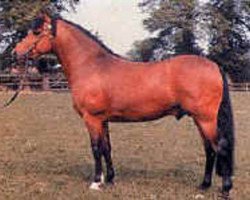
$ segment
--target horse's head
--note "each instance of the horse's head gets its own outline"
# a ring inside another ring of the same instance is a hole
[[[52,20],[48,15],[44,14],[34,20],[31,25],[31,29],[28,32],[27,36],[20,41],[16,46],[13,51],[13,52],[17,58],[22,58],[26,57],[31,58],[35,58],[43,54],[48,53],[52,51],[54,34],[52,28],[53,27]]]

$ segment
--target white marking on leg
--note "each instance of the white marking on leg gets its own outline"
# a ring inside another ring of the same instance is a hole
[[[98,191],[102,190],[101,189],[101,187],[99,187],[103,184],[100,182],[92,182],[89,188],[90,189]]]
[[[102,172],[101,177],[100,179],[102,184],[106,183],[105,182],[104,172],[103,174]]]
[[[100,191],[101,190],[101,186],[104,185],[105,181],[104,174],[102,173],[100,178],[100,182],[92,182],[89,188],[93,190],[99,190]]]

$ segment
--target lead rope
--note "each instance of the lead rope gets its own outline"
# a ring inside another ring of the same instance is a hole
[[[18,89],[10,99],[1,106],[1,109],[3,109],[7,107],[13,103],[16,99],[20,93],[24,88],[24,85],[22,79],[25,80],[23,79],[27,76],[28,60],[27,58],[25,61],[24,69],[24,73],[21,76],[19,88]]]
[[[20,80],[24,79],[26,75],[27,77],[28,70],[27,72],[28,64],[28,57],[30,53],[34,48],[42,37],[46,36],[42,34],[31,46],[25,53],[24,55],[26,56],[25,64],[24,66],[25,70],[23,74],[22,75]],[[5,108],[7,107],[15,101],[15,100],[23,89],[24,89],[24,83],[23,85],[21,80],[21,83],[19,87],[19,88],[9,100],[2,106],[0,108]],[[49,30],[53,29],[51,28],[53,27],[49,26]],[[53,36],[51,36],[50,38],[52,41],[53,37]]]

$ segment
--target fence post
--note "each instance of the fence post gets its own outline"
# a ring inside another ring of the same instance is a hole
[[[30,86],[29,77],[26,75],[22,76],[20,76],[20,82],[19,86],[20,90],[23,85],[23,90],[28,91],[32,90],[31,89]]]
[[[42,90],[47,91],[51,90],[50,89],[49,79],[49,75],[47,73],[43,75],[43,79]]]

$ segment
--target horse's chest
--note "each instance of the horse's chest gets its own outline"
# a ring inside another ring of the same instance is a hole
[[[104,112],[107,106],[107,99],[103,91],[100,87],[90,88],[92,87],[81,87],[83,88],[79,89],[72,90],[72,94],[75,107],[82,112],[82,111],[86,111],[93,114],[98,113]]]

